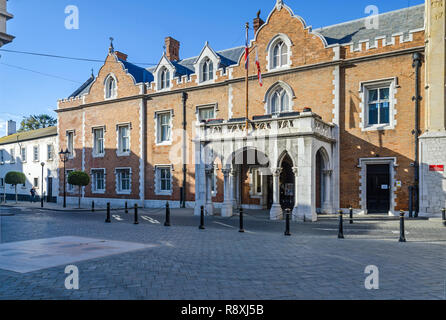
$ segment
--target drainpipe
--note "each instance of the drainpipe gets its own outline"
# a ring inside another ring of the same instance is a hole
[[[186,133],[187,127],[187,120],[186,118],[187,114],[186,109],[186,105],[188,97],[188,94],[185,92],[182,93],[183,111],[183,146],[182,151],[183,149],[183,156],[182,154],[183,160],[183,182],[181,195],[182,201],[181,206],[182,208],[186,208],[186,191],[187,171],[187,143],[186,139],[187,135]]]
[[[414,196],[415,217],[418,217],[419,211],[419,148],[419,137],[421,133],[419,125],[419,118],[420,102],[422,98],[420,95],[420,71],[422,63],[422,57],[420,53],[413,53],[413,67],[415,70],[415,96],[412,98],[415,103],[415,128],[412,132],[415,138],[415,160],[413,165],[414,169],[414,188],[415,198]]]

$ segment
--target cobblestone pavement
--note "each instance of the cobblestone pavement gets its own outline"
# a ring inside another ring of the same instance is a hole
[[[147,249],[75,263],[80,273],[80,289],[74,291],[65,289],[65,265],[24,274],[0,270],[0,299],[224,299],[405,299],[446,299],[446,228],[438,221],[407,221],[407,243],[398,243],[399,221],[361,221],[351,225],[345,222],[345,240],[337,240],[337,220],[325,219],[317,223],[292,223],[292,237],[284,237],[284,221],[270,222],[266,216],[248,210],[245,222],[246,233],[238,233],[238,218],[206,217],[206,230],[198,230],[198,218],[191,216],[191,210],[172,210],[172,227],[165,228],[163,210],[141,210],[140,225],[133,225],[133,215],[122,212],[113,212],[112,224],[104,224],[105,213],[69,212],[55,212],[14,208],[0,208],[0,239],[2,243],[65,236],[76,236],[110,240],[126,241],[153,245]],[[365,267],[375,265],[379,268],[380,290],[365,290]]]

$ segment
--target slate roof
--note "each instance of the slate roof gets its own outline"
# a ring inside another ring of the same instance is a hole
[[[94,75],[91,75],[91,76],[85,83],[69,96],[69,98],[72,98],[80,96],[86,93],[88,93],[95,78]]]
[[[425,9],[424,4],[380,14],[378,17],[379,19],[379,29],[366,29],[366,18],[361,19],[312,30],[324,36],[329,45],[336,44],[343,44],[352,43],[357,44],[362,40],[370,40],[370,43],[373,43],[376,37],[386,36],[387,41],[391,41],[392,34],[403,33],[405,38],[408,37],[410,31],[417,29],[424,28],[424,19]]]
[[[3,137],[0,138],[0,145],[10,144],[12,143],[24,141],[34,140],[57,135],[57,127],[53,126],[55,127],[50,127],[29,131],[16,133],[16,134],[11,135]]]
[[[399,33],[403,33],[404,37],[408,37],[410,31],[424,28],[424,4],[384,13],[379,15],[379,29],[366,29],[366,18],[365,18],[325,27],[312,30],[318,33],[325,37],[328,45],[354,43],[356,46],[360,41],[369,40],[372,45],[376,37],[385,36],[387,41],[391,41],[392,35]],[[137,83],[144,82],[150,82],[154,80],[154,72],[156,67],[145,69],[120,59],[129,73],[133,75]],[[225,68],[229,66],[237,64],[240,57],[244,50],[244,46],[234,48],[216,52],[221,59],[220,68]],[[194,62],[198,57],[193,57],[177,61],[172,62],[176,69],[175,77],[188,76],[195,73]],[[88,92],[94,79],[91,78],[69,97],[76,97]]]

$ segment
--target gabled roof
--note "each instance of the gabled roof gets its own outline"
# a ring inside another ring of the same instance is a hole
[[[55,127],[49,127],[30,131],[22,132],[0,138],[0,145],[10,144],[12,143],[39,139],[57,135],[57,127],[53,126]]]
[[[74,92],[69,96],[69,100],[71,98],[79,97],[86,93],[88,93],[90,90],[91,86],[95,79],[94,75],[91,75],[89,79],[80,87]]]
[[[366,18],[356,20],[313,30],[313,31],[321,34],[327,41],[328,45],[337,44],[345,44],[350,43],[357,44],[362,40],[370,40],[370,42],[374,42],[375,38],[385,36],[387,41],[391,41],[392,34],[403,33],[406,38],[411,30],[424,29],[424,19],[425,9],[424,4],[419,5],[398,10],[380,14],[378,17],[379,25],[379,29],[366,29]]]
[[[118,58],[119,62],[121,62],[124,66],[128,73],[132,75],[136,82],[137,83],[141,83],[152,82],[154,79],[153,74],[147,70],[143,68],[126,61]]]

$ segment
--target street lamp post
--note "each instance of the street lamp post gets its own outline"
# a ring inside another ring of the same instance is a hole
[[[63,163],[64,164],[63,173],[63,190],[64,194],[63,207],[66,208],[66,163],[68,160],[68,154],[70,153],[67,148],[64,152],[63,149],[59,152],[60,159]]]
[[[43,209],[44,205],[44,187],[43,189],[44,183],[43,184],[44,178],[44,169],[45,163],[43,162],[41,162],[42,172],[41,181],[42,179],[41,184],[41,206]]]

